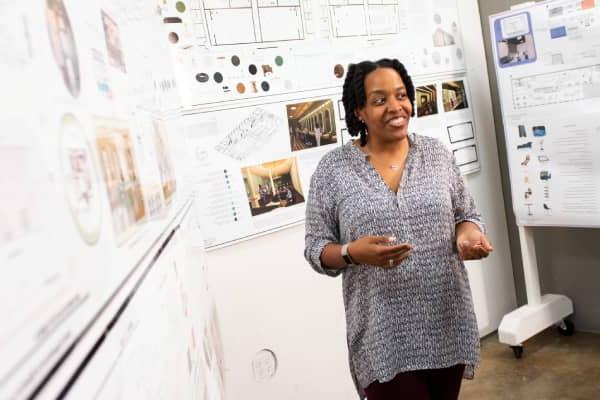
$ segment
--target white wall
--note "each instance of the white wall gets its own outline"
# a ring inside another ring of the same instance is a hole
[[[297,399],[328,400],[356,398],[348,368],[345,332],[345,324],[340,279],[333,279],[314,273],[303,259],[304,227],[298,226],[208,253],[209,276],[216,298],[224,344],[227,399],[232,400],[293,400]],[[478,142],[482,167],[481,172],[467,177],[467,181],[487,224],[489,236],[495,248],[493,255],[483,261],[469,262],[468,269],[481,336],[495,331],[503,315],[515,307],[516,303],[499,168],[483,42],[477,0],[458,0],[466,55],[469,67],[468,74],[478,133]],[[260,383],[254,381],[251,366],[253,355],[262,348],[271,349],[277,355],[279,364],[277,373],[271,381]]]

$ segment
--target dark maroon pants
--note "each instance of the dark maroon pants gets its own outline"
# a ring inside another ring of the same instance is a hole
[[[412,371],[397,374],[392,381],[381,383],[377,381],[370,384],[365,390],[368,400],[457,400],[465,367],[463,364],[447,368]]]

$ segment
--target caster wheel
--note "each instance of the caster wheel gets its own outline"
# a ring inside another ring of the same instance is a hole
[[[571,336],[574,334],[575,330],[574,323],[568,319],[565,319],[559,324],[558,329],[559,333],[564,336]]]
[[[510,346],[510,347],[513,351],[515,358],[520,359],[522,358],[523,350],[523,346]]]

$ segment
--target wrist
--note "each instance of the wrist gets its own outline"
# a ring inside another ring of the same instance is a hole
[[[355,260],[351,255],[349,250],[350,244],[353,242],[350,242],[343,245],[342,244],[341,251],[341,255],[346,265],[355,265],[357,264]]]

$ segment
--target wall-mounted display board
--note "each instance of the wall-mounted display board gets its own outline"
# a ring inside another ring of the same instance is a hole
[[[184,108],[182,122],[199,170],[205,171],[203,178],[198,182],[205,214],[203,226],[207,249],[211,249],[302,222],[304,218],[304,204],[311,176],[320,158],[328,151],[349,141],[341,101],[342,87],[349,63],[386,58],[398,58],[405,64],[416,85],[416,116],[411,123],[411,130],[438,138],[452,151],[464,174],[480,170],[479,155],[459,20],[455,1],[433,1],[263,0],[223,1],[179,0],[166,2],[160,11],[165,32],[163,39],[171,47],[176,77]]]
[[[504,123],[514,211],[519,225],[600,227],[600,50],[600,7],[597,1],[549,1],[495,15],[489,19]]]
[[[155,6],[139,1],[93,1],[45,0],[36,2],[11,3],[0,0],[0,11],[4,18],[0,23],[0,80],[3,85],[0,142],[0,308],[0,398],[17,399],[35,395],[79,350],[81,340],[103,332],[94,332],[96,322],[154,256],[157,249],[189,203],[193,188],[187,165],[187,149],[180,131],[179,111],[181,106],[167,43],[162,42],[162,23]]]

